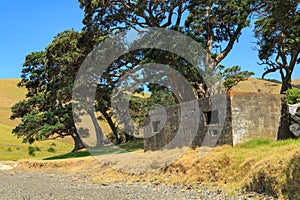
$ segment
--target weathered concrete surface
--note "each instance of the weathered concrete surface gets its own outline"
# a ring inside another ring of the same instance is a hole
[[[166,108],[166,116],[163,122],[161,113],[152,114],[151,120],[149,116],[146,121],[148,125],[144,131],[146,137],[144,147],[145,151],[150,150],[156,150],[164,148],[171,148],[189,145],[193,147],[200,146],[210,146],[226,144],[234,145],[256,138],[277,140],[279,130],[281,123],[281,118],[282,104],[281,95],[260,93],[230,92],[230,93],[218,95],[208,98],[199,99],[198,102],[199,109],[194,110],[184,109],[187,113],[181,113],[183,106],[176,105],[172,107]],[[151,123],[160,123],[159,131],[155,132]],[[175,137],[180,137],[181,140],[175,139],[177,142],[173,142]],[[196,121],[198,125],[198,130],[195,129]],[[195,118],[199,118],[198,122]]]
[[[268,139],[277,140],[281,117],[281,112],[282,106],[281,95],[274,94],[270,94],[254,93],[231,92],[230,95],[231,109],[232,121],[232,125],[233,145],[250,140],[256,138]]]

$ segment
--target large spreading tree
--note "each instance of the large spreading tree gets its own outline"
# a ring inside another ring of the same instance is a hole
[[[76,128],[74,118],[72,111],[72,91],[77,72],[81,64],[89,51],[92,40],[89,45],[86,44],[87,38],[86,33],[79,33],[72,30],[60,33],[44,51],[40,52],[34,52],[26,56],[22,71],[21,80],[18,85],[27,89],[26,99],[19,102],[12,107],[12,119],[21,118],[21,122],[18,126],[14,128],[13,133],[18,137],[23,138],[23,142],[27,142],[32,143],[36,141],[51,139],[62,137],[71,136],[74,141],[74,152],[85,147]]]
[[[239,38],[243,29],[249,25],[252,14],[260,7],[256,0],[244,0],[246,1],[234,0],[225,1],[219,0],[197,1],[191,0],[151,1],[147,0],[137,1],[126,0],[106,1],[99,0],[91,1],[79,0],[81,6],[85,13],[85,16],[83,21],[87,30],[97,29],[109,33],[132,28],[139,32],[148,27],[154,27],[165,28],[175,30],[193,38],[203,46],[207,53],[207,63],[212,63],[207,65],[208,71],[214,71],[218,65],[229,53]],[[165,64],[172,64],[174,68],[174,62],[182,64],[175,69],[183,73],[189,71],[186,77],[192,76],[195,71],[186,69],[191,67],[190,65],[178,62],[180,59],[169,54],[158,50],[154,53],[152,49],[150,53],[144,53],[143,60],[162,62]],[[197,80],[190,78],[190,81],[199,95],[205,95],[209,92],[203,80],[198,76]]]
[[[22,71],[22,79],[19,85],[28,89],[27,98],[12,107],[12,118],[22,118],[21,122],[12,132],[17,136],[23,138],[24,142],[33,142],[38,140],[53,139],[59,137],[72,136],[75,142],[74,151],[84,147],[83,143],[79,136],[87,135],[89,130],[77,130],[75,125],[77,117],[72,115],[72,92],[77,72],[83,61],[96,44],[106,37],[124,30],[132,28],[138,31],[148,27],[157,27],[175,30],[191,37],[203,46],[207,53],[207,59],[212,60],[212,65],[206,65],[214,71],[217,65],[228,55],[240,37],[242,29],[249,25],[251,15],[257,8],[256,1],[249,0],[211,1],[176,0],[166,1],[133,1],[127,0],[105,1],[99,0],[91,1],[79,0],[81,8],[86,12],[83,21],[85,26],[82,32],[68,31],[59,34],[43,52],[34,52],[27,56]],[[137,68],[142,64],[153,63],[167,64],[183,74],[194,88],[199,98],[209,93],[201,76],[195,72],[191,65],[179,56],[162,50],[145,49],[132,52],[117,59],[103,72],[102,77],[98,77],[97,88],[95,99],[95,107],[89,105],[83,109],[90,115],[96,128],[97,120],[94,113],[99,111],[109,124],[118,143],[120,142],[120,132],[113,118],[111,110],[111,95],[118,80],[126,73]],[[170,89],[159,85],[147,84],[148,88],[152,93],[152,102],[156,102],[158,96],[163,96],[169,100]],[[144,104],[143,100],[132,99],[131,110],[132,115],[138,112],[135,105]],[[101,133],[97,139],[98,144],[103,141]],[[169,76],[169,83],[175,82]],[[175,101],[170,98],[170,102]]]
[[[261,65],[265,66],[265,71],[262,76],[264,78],[268,73],[279,72],[282,82],[281,93],[285,93],[285,91],[291,88],[291,80],[295,67],[300,64],[300,2],[297,0],[275,0],[273,1],[263,1],[262,4],[263,5],[259,13],[259,17],[255,22],[256,36],[258,40],[257,44],[258,48],[259,57],[261,61]]]

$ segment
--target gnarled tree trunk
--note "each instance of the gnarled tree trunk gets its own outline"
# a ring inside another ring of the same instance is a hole
[[[70,152],[75,152],[80,150],[84,148],[85,148],[84,144],[81,139],[78,135],[77,133],[73,133],[72,135],[71,133],[71,136],[74,142],[74,147],[72,151]]]

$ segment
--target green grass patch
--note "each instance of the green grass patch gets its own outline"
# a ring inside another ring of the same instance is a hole
[[[118,145],[105,145],[97,149],[91,149],[90,152],[86,150],[84,150],[76,152],[72,152],[60,155],[48,157],[49,158],[44,158],[44,160],[48,160],[65,159],[82,157],[93,156],[97,156],[113,154],[119,154],[143,150],[143,140],[141,139],[137,139],[139,140],[129,141],[129,142]]]
[[[0,160],[15,160],[33,158],[43,158],[51,156],[59,155],[64,154],[71,151],[73,147],[73,145],[69,143],[68,143],[58,140],[55,141],[56,146],[55,147],[55,153],[46,151],[51,147],[53,148],[53,141],[45,141],[35,142],[33,147],[32,145],[22,143],[22,139],[16,137],[11,133],[12,129],[12,127],[6,125],[0,124]],[[29,153],[29,146],[31,150],[30,155]]]
[[[300,143],[300,138],[296,139],[291,139],[276,141],[264,139],[254,139],[247,142],[236,145],[235,149],[236,148],[241,149],[247,148],[245,149],[254,149],[264,147],[268,146],[266,147],[268,148],[277,147],[289,145],[296,144]]]
[[[56,151],[53,147],[49,147],[47,150],[48,152],[53,153]]]
[[[260,146],[267,145],[269,145],[274,142],[272,140],[260,139],[254,139],[252,140],[251,140],[247,142],[239,144],[235,147],[240,148],[247,148],[251,149],[252,148],[256,148]]]
[[[46,158],[43,159],[45,160],[51,160],[66,159],[74,158],[83,157],[91,156],[91,155],[88,151],[84,150],[85,151],[73,152],[72,152],[60,155],[50,157]]]
[[[130,141],[126,143],[120,144],[119,147],[129,152],[137,151],[139,150],[143,150],[144,148],[144,140],[142,139],[135,139],[137,140]]]

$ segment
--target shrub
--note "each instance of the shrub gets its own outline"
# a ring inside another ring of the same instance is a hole
[[[8,152],[12,152],[12,150],[10,146],[7,150]]]
[[[286,91],[286,97],[288,101],[288,104],[293,104],[300,103],[300,90],[296,88],[292,88]]]
[[[53,153],[56,151],[53,147],[51,147],[47,149],[48,152]]]
[[[28,154],[31,156],[35,156],[35,148],[31,146],[29,146],[28,149]]]
[[[37,146],[35,146],[35,150],[37,151],[41,151],[41,149]]]

